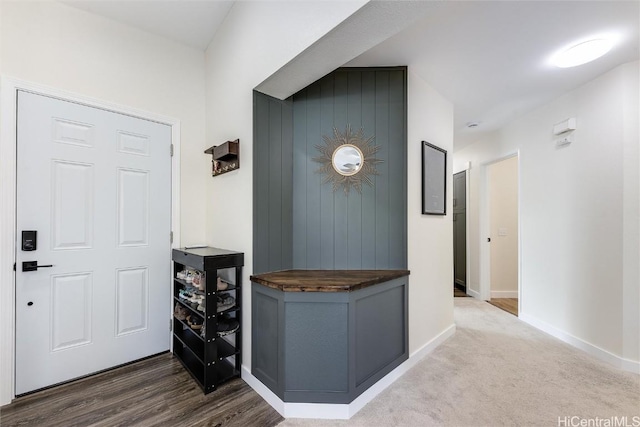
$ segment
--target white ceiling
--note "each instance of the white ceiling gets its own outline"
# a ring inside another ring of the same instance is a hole
[[[65,0],[61,2],[70,6],[110,18],[115,20],[201,50],[205,50],[218,28],[224,20],[233,5],[234,1],[229,0],[89,0]]]
[[[455,105],[456,150],[475,140],[483,133],[495,130],[517,117],[587,82],[620,64],[639,59],[639,41],[640,1],[486,1],[430,1],[424,16],[399,33],[347,63],[347,66],[409,65],[412,73],[416,73]],[[120,21],[202,50],[206,48],[233,5],[233,1],[211,0],[76,0],[63,3]],[[591,63],[573,68],[561,69],[550,66],[547,61],[551,54],[575,40],[599,33],[617,33],[621,41],[607,55]],[[389,2],[387,9],[409,7],[409,2]],[[480,122],[479,126],[471,131],[465,126],[469,122]]]
[[[451,1],[440,3],[419,22],[350,62],[347,66],[407,65],[440,93],[453,102],[455,110],[455,148],[459,149],[477,139],[480,133],[495,130],[517,117],[589,81],[622,63],[639,59],[639,40],[640,3],[636,1]],[[617,33],[621,41],[607,55],[593,62],[574,68],[561,69],[550,65],[547,60],[554,52],[579,39],[600,33]],[[466,124],[475,121],[481,124],[473,130],[467,129]]]

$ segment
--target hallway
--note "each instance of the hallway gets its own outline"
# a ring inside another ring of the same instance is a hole
[[[640,421],[640,376],[616,369],[526,324],[510,314],[482,301],[471,298],[454,298],[456,333],[348,421],[286,420],[278,426],[466,426],[546,426],[569,425],[571,417],[576,420],[627,416],[627,425]],[[558,424],[566,419],[568,423]]]

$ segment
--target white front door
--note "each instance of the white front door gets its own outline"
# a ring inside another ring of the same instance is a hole
[[[40,95],[18,91],[17,127],[16,370],[16,395],[21,394],[86,375],[167,350],[170,342],[169,319],[170,312],[171,132],[170,126]],[[36,250],[23,250],[22,231],[37,231]],[[33,261],[42,267],[32,271],[24,271],[23,263]]]

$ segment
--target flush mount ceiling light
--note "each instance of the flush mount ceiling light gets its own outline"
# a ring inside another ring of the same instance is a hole
[[[551,61],[556,66],[562,68],[568,68],[584,64],[594,60],[606,54],[613,47],[614,41],[613,39],[605,37],[598,37],[583,41],[582,41],[562,50],[553,56]]]

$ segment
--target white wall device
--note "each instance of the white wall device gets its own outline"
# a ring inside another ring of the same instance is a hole
[[[573,142],[573,135],[569,135],[571,134],[567,135],[564,135],[560,137],[560,138],[556,140],[556,145],[559,146],[567,145]]]
[[[572,131],[576,129],[576,119],[574,118],[570,118],[554,125],[553,128],[553,133],[554,135],[558,135],[562,134],[566,132]]]

